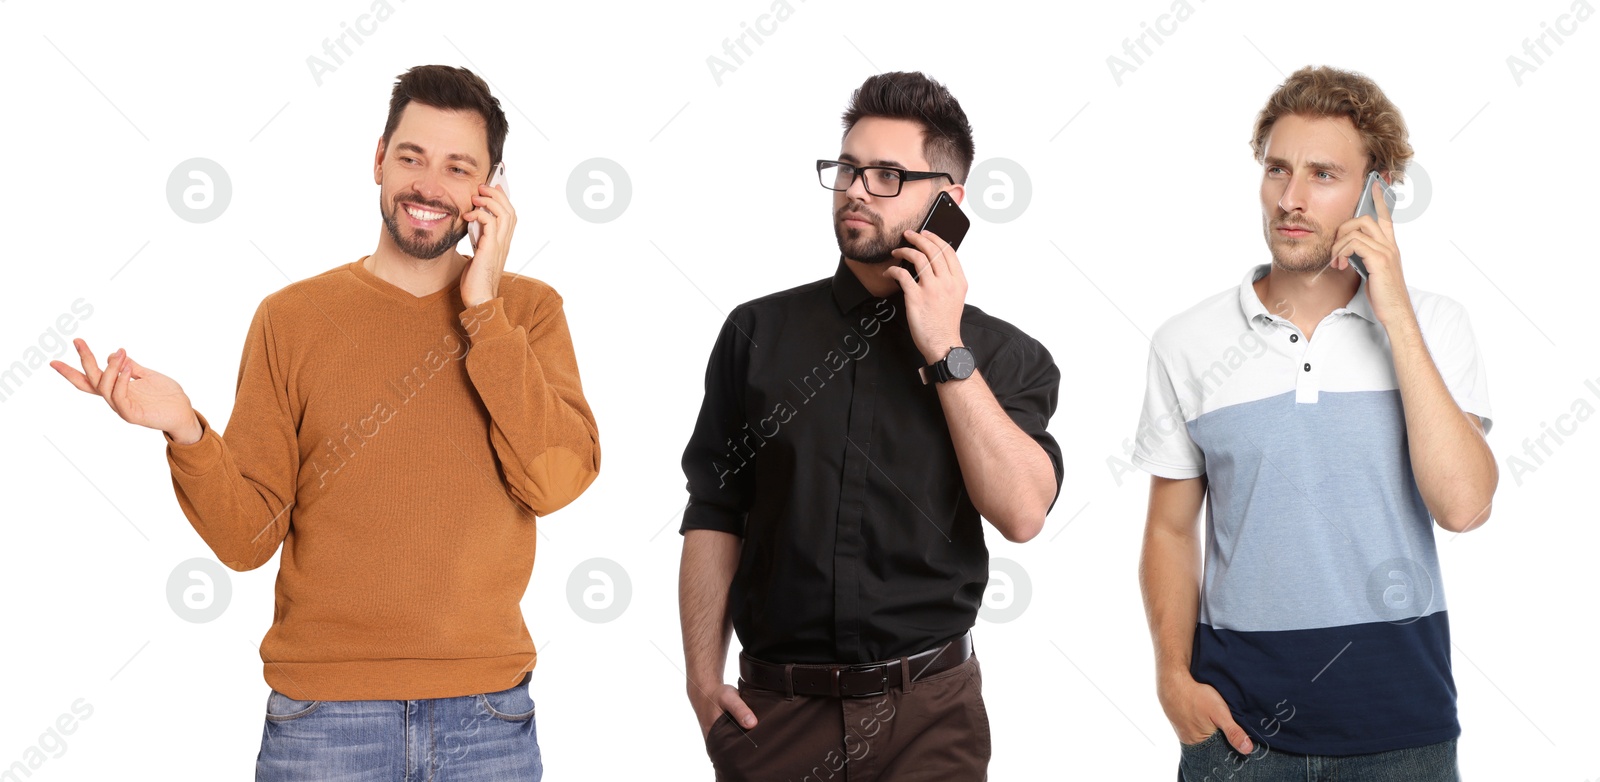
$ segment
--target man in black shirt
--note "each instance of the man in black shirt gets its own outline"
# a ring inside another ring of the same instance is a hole
[[[959,204],[974,153],[970,124],[946,88],[918,73],[888,73],[870,77],[853,95],[838,160],[817,161],[820,184],[833,191],[833,225],[842,256],[832,277],[747,302],[730,312],[709,359],[703,405],[683,459],[690,497],[684,514],[680,606],[690,696],[719,779],[830,777],[849,767],[849,779],[894,779],[912,769],[944,779],[981,779],[990,757],[989,731],[970,634],[989,575],[982,517],[1010,541],[1026,541],[1037,535],[1060,490],[1061,449],[1045,429],[1057,402],[1059,372],[1046,348],[1010,324],[964,303],[967,285],[956,251],[939,236],[915,231],[942,190]],[[742,644],[738,689],[723,683],[731,626]]]

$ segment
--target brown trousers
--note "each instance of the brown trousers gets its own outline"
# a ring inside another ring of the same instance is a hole
[[[981,672],[975,654],[960,665],[877,696],[838,698],[798,695],[789,699],[784,693],[749,687],[741,679],[738,690],[759,721],[756,727],[746,732],[725,713],[713,723],[705,742],[719,782],[911,782],[917,780],[980,782],[986,779],[991,750],[989,723],[981,692]]]

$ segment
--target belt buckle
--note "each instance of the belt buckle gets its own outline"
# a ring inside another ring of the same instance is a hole
[[[872,663],[870,664],[858,664],[836,669],[834,673],[834,684],[841,697],[850,698],[868,697],[886,694],[887,690],[887,663]],[[877,689],[869,692],[845,693],[842,688],[842,674],[847,673],[870,673],[876,670],[878,676]]]

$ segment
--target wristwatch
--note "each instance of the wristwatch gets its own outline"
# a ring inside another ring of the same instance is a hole
[[[952,379],[961,380],[970,377],[976,368],[974,355],[970,349],[960,346],[952,346],[944,358],[932,364],[919,368],[918,373],[924,385],[933,382],[942,383]]]

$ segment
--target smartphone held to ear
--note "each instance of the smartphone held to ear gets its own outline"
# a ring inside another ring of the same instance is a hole
[[[503,161],[496,164],[492,174],[487,184],[491,187],[499,186],[509,196],[509,191],[505,174],[505,165]],[[480,224],[476,222],[469,222],[468,227],[471,244],[475,250],[480,237]]]
[[[1372,191],[1374,183],[1381,185],[1383,198],[1391,216],[1396,200],[1395,191],[1383,180],[1378,171],[1372,171],[1367,178],[1354,217],[1358,218],[1365,215],[1370,215],[1376,220],[1378,216]],[[1352,252],[1349,256],[1350,264],[1363,279],[1369,275],[1364,263],[1360,256]]]
[[[970,221],[947,192],[941,190],[921,225],[918,231],[930,231],[945,241],[954,249],[958,249],[961,242],[970,227]],[[911,273],[914,279],[920,279],[916,268],[910,262],[900,261],[900,267]],[[914,248],[909,241],[903,238],[899,247]]]

